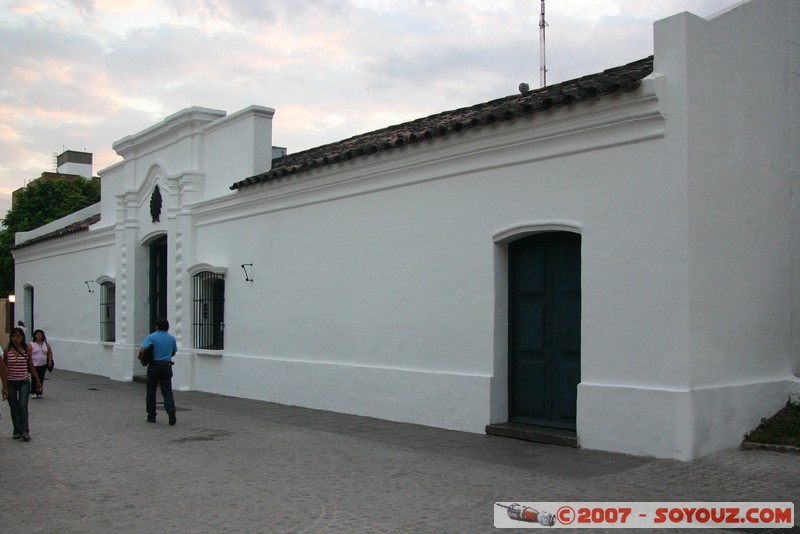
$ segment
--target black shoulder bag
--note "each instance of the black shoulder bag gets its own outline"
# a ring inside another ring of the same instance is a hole
[[[138,357],[142,365],[146,367],[153,361],[153,356],[154,344],[150,344],[144,351],[139,353]]]

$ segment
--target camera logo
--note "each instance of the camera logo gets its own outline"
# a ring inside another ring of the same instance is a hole
[[[553,526],[556,521],[555,515],[549,512],[541,511],[535,509],[527,506],[523,506],[517,503],[506,505],[499,503],[495,505],[506,509],[509,518],[519,521],[533,523],[537,523],[543,526]]]

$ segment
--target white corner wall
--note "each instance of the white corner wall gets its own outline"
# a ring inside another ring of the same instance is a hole
[[[798,264],[793,260],[798,251],[793,229],[792,190],[798,179],[789,162],[800,149],[800,140],[791,134],[800,118],[800,92],[791,68],[800,33],[800,3],[790,0],[756,0],[726,12],[709,21],[692,24],[687,34],[688,126],[688,163],[690,222],[690,307],[694,427],[695,437],[694,456],[739,444],[744,434],[780,408],[788,400],[788,381],[798,354],[793,352],[793,284]],[[726,51],[722,54],[701,54],[702,50]],[[756,35],[758,39],[742,39],[742,35]]]
[[[234,182],[268,171],[271,167],[272,155],[272,120],[276,110],[260,106],[250,106],[206,126],[203,131],[204,139],[203,169],[204,173],[203,199],[212,199],[231,194],[230,185]]]
[[[786,403],[792,371],[798,369],[797,332],[798,263],[797,214],[792,212],[793,190],[797,189],[798,119],[798,84],[789,78],[797,72],[798,2],[754,0],[724,12],[709,21],[686,12],[655,23],[655,72],[651,77],[665,118],[664,167],[677,195],[663,198],[675,211],[683,229],[676,234],[683,275],[654,281],[675,295],[684,295],[687,311],[664,319],[673,331],[674,348],[659,355],[670,364],[674,380],[650,382],[640,368],[635,371],[640,379],[629,382],[608,376],[598,381],[586,375],[579,388],[579,435],[582,446],[687,460],[741,443],[743,435]],[[641,364],[661,369],[643,346]],[[641,342],[652,347],[660,342],[644,335]],[[742,39],[743,35],[760,35],[759,39]],[[645,295],[643,302],[651,302],[653,295]]]

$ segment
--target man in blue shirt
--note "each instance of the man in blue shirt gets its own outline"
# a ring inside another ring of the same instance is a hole
[[[156,423],[156,388],[160,387],[164,402],[164,407],[169,417],[169,425],[176,425],[176,412],[171,380],[173,376],[172,367],[172,358],[177,352],[176,338],[168,332],[170,322],[165,318],[158,318],[155,323],[153,332],[148,335],[142,344],[139,351],[140,357],[152,344],[153,350],[153,358],[147,369],[147,378],[146,399],[147,421],[151,423]]]

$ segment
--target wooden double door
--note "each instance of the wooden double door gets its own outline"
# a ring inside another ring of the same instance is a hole
[[[159,318],[167,318],[167,280],[168,258],[167,237],[165,236],[160,238],[150,245],[149,293],[149,331],[151,331],[155,322]]]
[[[577,386],[580,381],[581,328],[581,235],[569,232],[553,232],[533,235],[511,243],[509,247],[509,420],[513,422],[571,429],[576,428]]]

